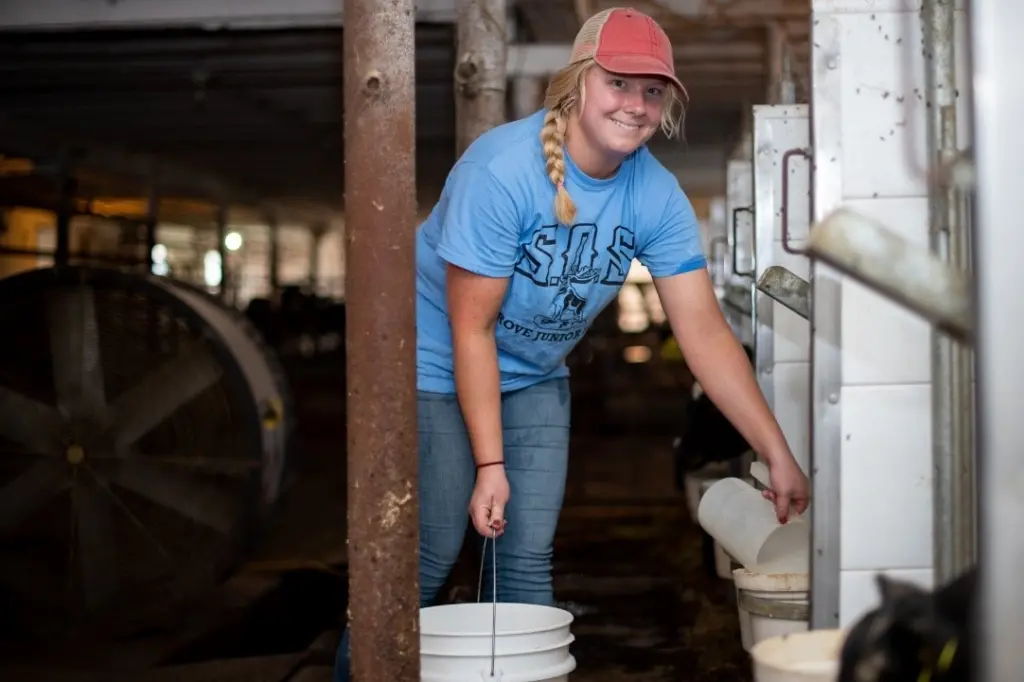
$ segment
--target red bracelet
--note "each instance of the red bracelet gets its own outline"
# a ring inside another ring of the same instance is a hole
[[[477,464],[476,467],[478,470],[482,468],[497,465],[503,465],[505,460],[498,460],[496,461],[488,462],[481,464]]]

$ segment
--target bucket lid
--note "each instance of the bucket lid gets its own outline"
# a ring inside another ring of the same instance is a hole
[[[442,605],[420,608],[420,631],[422,635],[460,637],[491,635],[493,624],[493,604],[488,602]],[[567,627],[575,620],[573,614],[563,609],[541,605],[499,602],[497,606],[497,636],[535,634]]]

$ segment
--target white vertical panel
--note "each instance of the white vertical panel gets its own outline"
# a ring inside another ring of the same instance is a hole
[[[751,270],[753,254],[753,222],[750,212],[753,206],[753,165],[750,160],[728,160],[726,168],[727,174],[726,215],[730,255],[727,259],[726,272],[731,273],[735,282],[737,274]],[[735,271],[733,267],[732,250],[735,250]]]
[[[753,165],[751,160],[730,159],[726,164],[727,182],[725,202],[726,213],[727,245],[725,249],[726,299],[723,303],[726,317],[734,333],[743,344],[752,347],[754,343],[754,333],[751,313],[740,310],[728,301],[735,297],[742,297],[748,311],[751,305],[753,282],[751,275],[753,267],[753,220],[751,215],[753,207]]]
[[[787,252],[783,245],[783,214],[788,216],[789,247],[797,252],[806,238],[810,213],[810,183],[809,166],[804,156],[786,155],[792,150],[810,150],[810,111],[807,105],[754,106],[754,175],[756,274],[758,279],[770,266],[780,265],[804,277],[808,274],[807,257]],[[759,383],[778,420],[794,456],[805,471],[809,471],[810,397],[808,352],[810,335],[810,323],[758,291],[756,298],[756,367]],[[784,174],[789,179],[783,195]]]
[[[984,585],[979,660],[984,662],[983,674],[976,678],[985,682],[1019,680],[1024,669],[1024,648],[1021,644],[1024,627],[1024,593],[1020,572],[1024,562],[1024,424],[1020,407],[1024,402],[1024,356],[1018,347],[1024,320],[1024,290],[1019,285],[1021,255],[1024,251],[1024,233],[1020,226],[1021,173],[1024,156],[1024,89],[1021,85],[1021,66],[1024,61],[1024,3],[1001,0],[972,0],[972,33],[974,76],[974,134],[978,184],[976,199],[975,271],[977,275],[978,317],[977,374],[981,484],[978,491],[981,509],[981,545]]]
[[[888,300],[850,281],[842,286],[842,412],[843,416],[841,513],[842,569],[932,569],[932,486],[930,334],[924,322],[913,321]],[[857,144],[846,144],[842,158],[843,203],[883,219],[883,223],[916,243],[928,244],[926,154],[925,66],[921,54],[921,17],[917,10],[839,14],[842,80],[840,128],[843,139]],[[842,619],[857,619],[871,604],[846,598]],[[881,541],[883,528],[898,542]]]
[[[841,461],[841,407],[839,400],[842,386],[841,335],[841,276],[828,266],[815,262],[812,267],[811,415],[813,430],[811,441],[812,493],[811,628],[837,627],[840,621],[841,529],[840,523]],[[812,126],[814,146],[813,219],[819,221],[842,204],[842,169],[843,143],[841,125],[840,21],[838,16],[821,10],[815,1],[811,32],[812,104]]]
[[[813,625],[819,627],[852,623],[875,603],[874,572],[904,571],[930,582],[932,574],[931,344],[929,327],[888,300],[816,263],[813,278],[815,336],[812,342],[814,492],[816,513],[827,518],[815,520],[815,565]],[[815,219],[821,220],[841,204],[875,218],[913,242],[928,244],[927,116],[919,0],[815,0],[812,58],[815,81],[812,106],[815,147]]]

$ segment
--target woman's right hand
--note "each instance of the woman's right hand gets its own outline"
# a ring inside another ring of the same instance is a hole
[[[478,533],[485,537],[490,537],[496,530],[496,536],[500,536],[503,532],[506,524],[504,513],[510,494],[510,489],[503,465],[496,465],[478,469],[476,480],[469,506],[469,514],[473,524]]]

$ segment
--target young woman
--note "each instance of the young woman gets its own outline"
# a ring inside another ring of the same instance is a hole
[[[586,22],[576,38],[569,65],[551,78],[542,111],[488,131],[474,142],[452,169],[437,205],[417,233],[418,392],[421,602],[431,603],[453,567],[463,543],[467,514],[480,536],[497,535],[498,600],[553,605],[551,565],[553,539],[563,499],[569,446],[570,402],[565,359],[598,313],[617,296],[635,257],[650,270],[674,335],[693,373],[707,393],[770,467],[773,500],[780,521],[806,510],[809,486],[762,396],[745,353],[724,320],[708,276],[697,219],[676,179],[644,146],[659,128],[670,137],[679,133],[685,89],[675,74],[672,49],[665,33],[651,18],[632,9],[619,8],[599,13]],[[339,650],[338,680],[347,679],[347,637]]]

